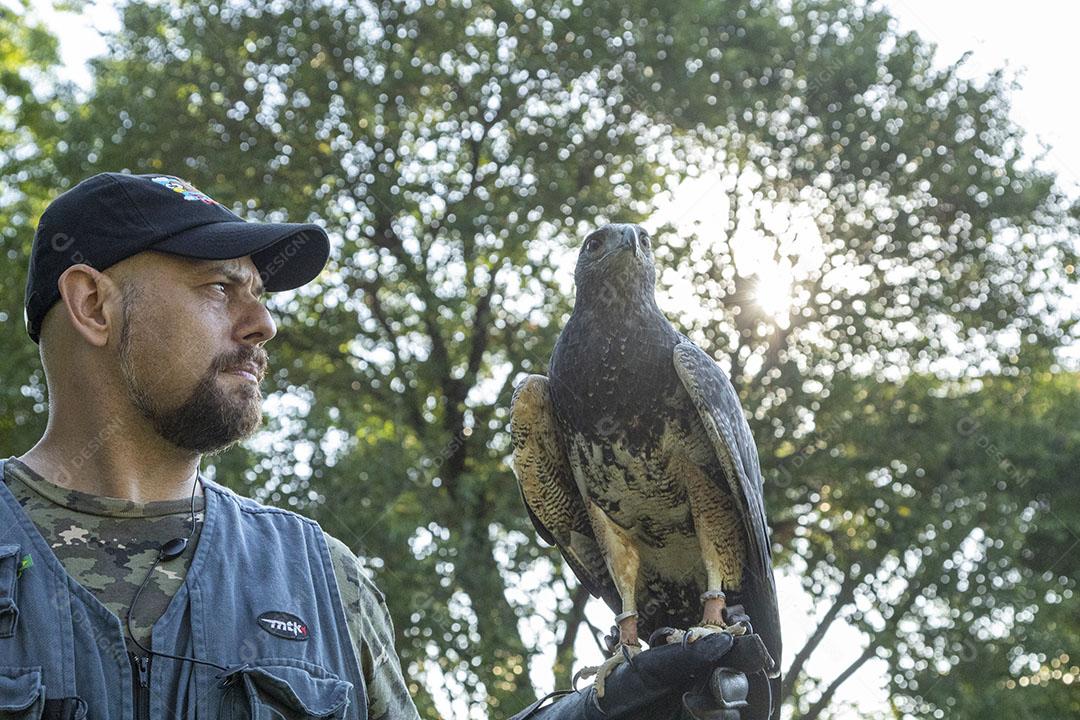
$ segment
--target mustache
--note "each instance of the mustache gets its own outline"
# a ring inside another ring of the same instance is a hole
[[[257,377],[260,382],[265,375],[268,367],[268,355],[264,349],[260,347],[244,346],[232,351],[220,354],[214,360],[211,367],[212,370],[221,372],[239,367],[246,364],[252,364],[257,370]]]

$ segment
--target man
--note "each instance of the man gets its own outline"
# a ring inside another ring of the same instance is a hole
[[[0,714],[39,718],[282,717],[417,718],[397,661],[386,603],[348,548],[303,517],[243,499],[199,473],[201,457],[228,447],[254,432],[261,420],[261,381],[267,369],[266,344],[276,332],[261,295],[299,287],[318,276],[330,252],[326,233],[316,225],[247,223],[186,182],[173,176],[106,173],[90,178],[56,199],[43,214],[36,233],[27,282],[26,321],[30,337],[39,344],[49,392],[48,429],[32,449],[2,464],[0,490]],[[729,637],[648,651],[610,678],[606,717],[653,717],[658,706],[678,711],[681,692],[693,677],[704,677],[735,642]],[[525,714],[546,719],[593,717],[601,707],[590,693],[581,693]]]

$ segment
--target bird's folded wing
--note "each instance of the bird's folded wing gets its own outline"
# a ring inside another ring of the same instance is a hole
[[[585,502],[573,480],[569,465],[559,441],[555,419],[546,376],[530,375],[515,389],[511,406],[512,464],[528,514],[539,535],[547,542],[558,547],[579,581],[593,595],[619,606],[619,597],[588,519]]]
[[[757,449],[737,395],[726,374],[704,351],[689,341],[676,345],[673,358],[677,373],[697,409],[734,496],[740,498],[748,539],[747,571],[753,575],[750,579],[756,603],[761,603],[765,612],[751,615],[755,628],[769,639],[770,651],[778,663],[780,655],[780,634],[775,584],[772,572],[771,553],[764,503],[764,490]]]

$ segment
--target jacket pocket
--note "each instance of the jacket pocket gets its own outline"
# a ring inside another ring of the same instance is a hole
[[[225,679],[225,688],[218,714],[219,720],[309,720],[315,718],[333,720],[345,719],[353,686],[317,665],[293,659],[270,659],[238,670]]]
[[[0,545],[0,638],[13,637],[16,622],[18,617],[18,609],[16,603],[16,583],[18,572],[20,546],[11,544]]]
[[[45,704],[44,689],[41,679],[41,668],[17,667],[0,668],[0,720],[37,720],[42,717]]]

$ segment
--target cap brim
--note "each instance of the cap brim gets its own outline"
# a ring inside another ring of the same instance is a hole
[[[317,277],[327,262],[330,247],[327,234],[322,228],[313,224],[237,222],[212,223],[192,228],[153,245],[151,249],[197,259],[231,259],[250,255],[268,292],[288,290],[302,286]]]

